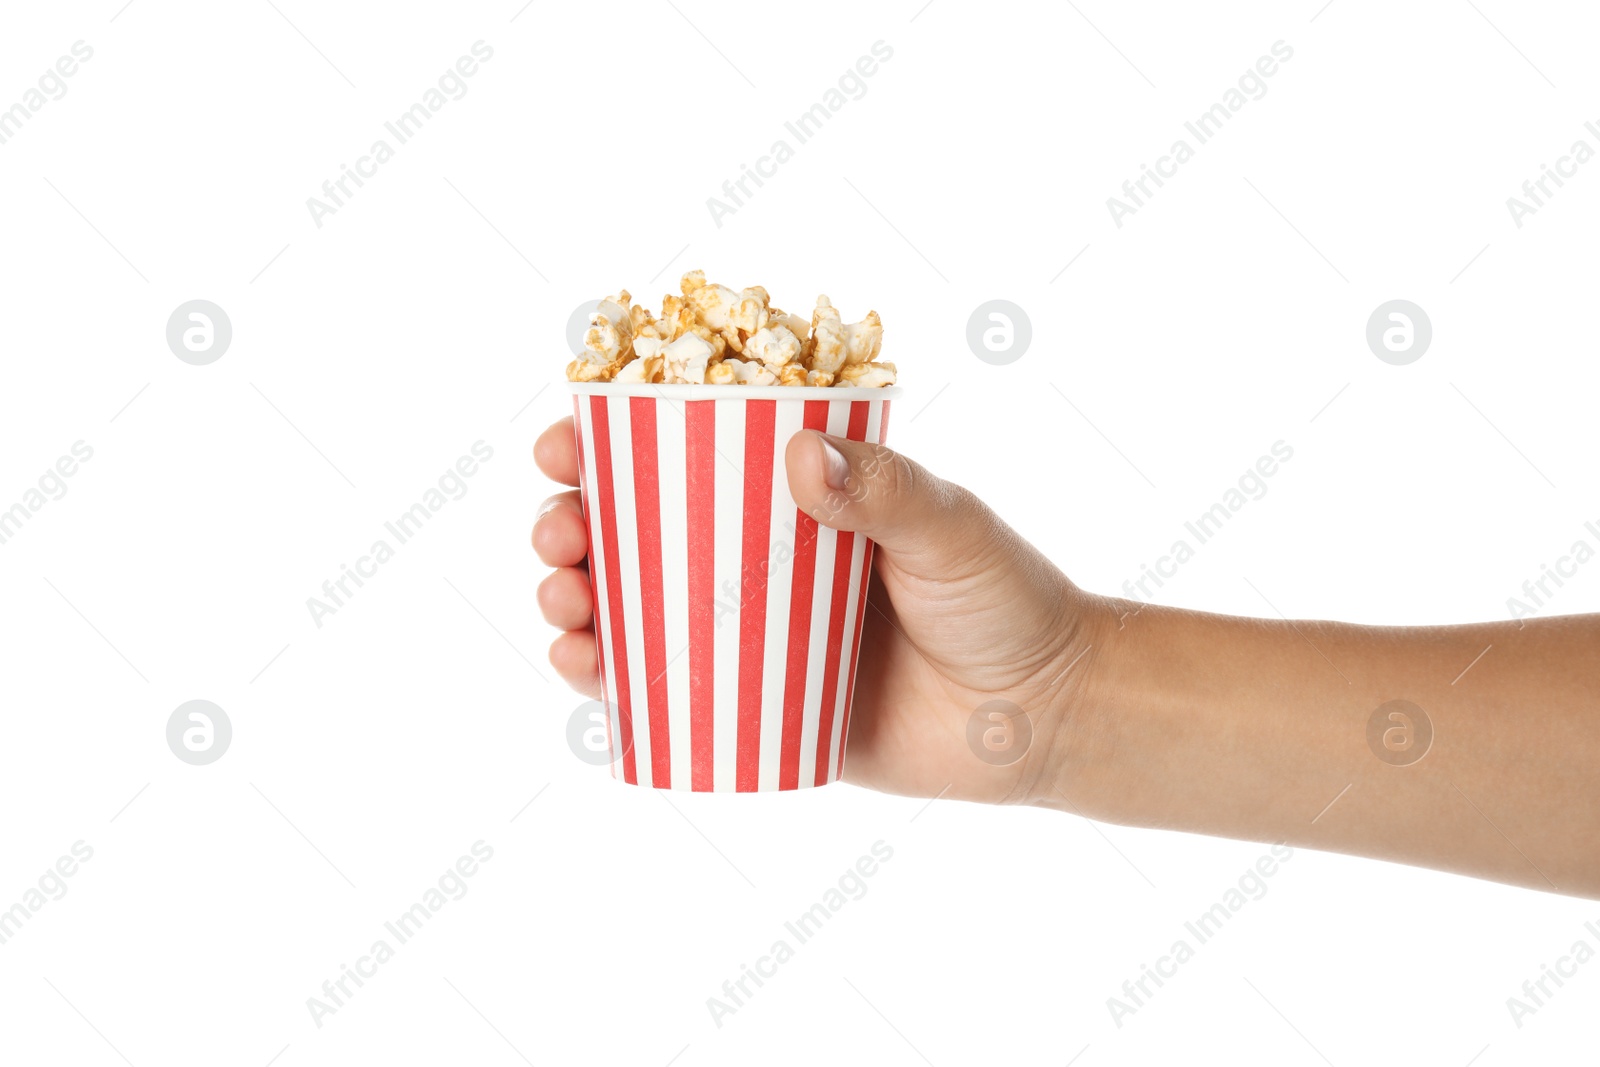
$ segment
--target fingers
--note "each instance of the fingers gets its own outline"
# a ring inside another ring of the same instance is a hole
[[[590,628],[563,633],[550,645],[549,658],[551,664],[562,678],[572,689],[592,699],[601,699],[597,649],[594,631]]]
[[[536,598],[545,620],[551,625],[563,631],[576,631],[590,626],[593,619],[592,595],[588,575],[583,570],[573,567],[565,567],[552,572],[538,587]]]
[[[990,532],[985,510],[963,489],[936,477],[916,463],[876,443],[850,441],[807,430],[792,437],[785,453],[791,492],[798,506],[820,523],[841,530],[863,532],[887,550],[899,554],[949,557]]]
[[[593,621],[593,600],[588,574],[580,567],[588,551],[580,494],[575,490],[552,495],[540,508],[531,533],[532,546],[543,563],[556,569],[538,587],[536,600],[546,621],[563,632],[550,645],[549,661],[566,684],[589,699],[600,699],[598,656]],[[537,466],[551,480],[569,486],[578,486],[578,459],[574,420],[568,416],[549,426],[537,439],[532,450]]]
[[[572,490],[552,496],[540,507],[531,535],[532,544],[541,561],[551,567],[574,567],[583,561],[587,552],[587,539],[578,491]]]
[[[579,485],[577,448],[574,421],[571,416],[560,420],[548,427],[536,440],[533,451],[537,466],[550,479],[564,485],[575,486]]]

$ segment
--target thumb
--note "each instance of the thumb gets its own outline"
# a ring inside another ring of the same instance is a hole
[[[966,490],[940,479],[915,462],[875,442],[857,442],[806,429],[790,439],[785,457],[790,489],[798,507],[821,524],[842,531],[860,532],[908,564],[920,557],[932,564],[964,551],[976,532],[988,525],[979,520],[983,507]]]

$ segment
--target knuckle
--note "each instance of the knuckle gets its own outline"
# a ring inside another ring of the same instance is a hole
[[[907,458],[880,445],[874,445],[872,451],[860,464],[864,492],[880,493],[891,501],[908,501],[916,492],[920,481],[916,465]]]

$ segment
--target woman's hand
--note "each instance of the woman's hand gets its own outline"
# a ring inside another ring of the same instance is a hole
[[[1087,666],[1095,621],[1105,615],[1104,603],[1082,593],[1055,567],[967,490],[939,479],[915,463],[875,443],[851,442],[805,430],[789,441],[785,464],[796,505],[825,526],[864,534],[877,543],[844,765],[845,780],[891,793],[1003,803],[1036,803],[1051,799],[1057,747],[1068,745],[1066,725]],[[550,662],[574,690],[599,697],[592,596],[584,561],[586,542],[578,493],[570,490],[553,497],[541,508],[531,536],[535,550],[554,571],[540,586],[538,600],[546,620],[563,632],[551,645]],[[547,429],[534,448],[542,472],[560,484],[577,485],[578,468],[572,420],[566,418]],[[976,735],[1008,738],[1014,747],[986,761],[969,743],[969,724],[980,707],[1001,700],[1028,714],[1028,726],[982,717]]]
[[[1233,618],[1087,596],[970,493],[877,444],[838,440],[806,430],[789,441],[785,462],[795,503],[825,526],[864,534],[877,544],[844,769],[847,781],[898,794],[1046,806],[1103,820],[1373,856],[1570,894],[1600,897],[1600,654],[1600,615],[1446,627],[1379,628],[1337,623]],[[535,549],[556,571],[539,587],[540,608],[562,632],[549,650],[552,663],[574,689],[599,694],[592,597],[583,564],[586,540],[577,492],[547,501],[532,532]],[[577,484],[577,461],[571,419],[547,429],[534,448],[541,469],[558,482]],[[982,743],[1007,724],[982,716],[1013,706],[1026,714],[1032,739],[998,755]]]

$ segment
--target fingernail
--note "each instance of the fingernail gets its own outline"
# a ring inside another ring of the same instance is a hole
[[[848,460],[825,436],[819,435],[824,463],[824,481],[829,488],[837,490],[846,490],[851,470]]]

